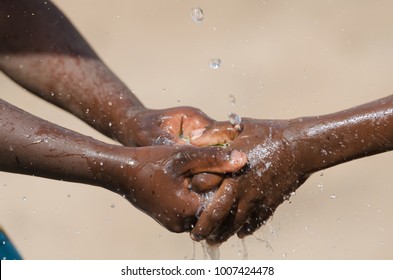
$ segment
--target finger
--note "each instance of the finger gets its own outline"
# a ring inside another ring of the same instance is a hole
[[[205,128],[214,121],[210,118],[200,110],[196,108],[190,107],[175,107],[164,111],[160,119],[161,125],[162,130],[166,133],[165,137],[173,141],[177,144],[184,144],[189,143],[189,140],[193,131]]]
[[[244,153],[236,150],[222,149],[214,147],[210,147],[206,148],[197,148],[189,149],[179,153],[178,164],[182,164],[179,170],[185,173],[197,174],[202,172],[215,173],[222,173],[235,172],[241,169],[247,162],[247,155]]]
[[[214,122],[214,120],[209,117],[200,110],[192,107],[183,107],[182,112],[183,112],[182,121],[182,131],[184,135],[185,136],[189,138],[191,137],[192,133],[196,130],[203,129],[208,126]]]
[[[216,230],[212,235],[208,237],[207,242],[210,244],[219,244],[226,241],[240,229],[247,220],[250,215],[252,208],[253,202],[249,201],[242,200],[236,208],[237,209],[232,209],[231,213],[232,219],[226,219]]]
[[[190,141],[191,145],[200,146],[223,145],[232,141],[239,135],[240,131],[236,128],[229,122],[217,122],[203,129],[194,130],[191,134]]]
[[[232,234],[225,234],[231,232],[233,228],[237,210],[237,205],[233,205],[230,211],[230,212],[223,222],[206,238],[206,242],[210,245],[213,245],[218,246],[229,239],[230,238]]]
[[[216,229],[224,220],[230,213],[232,206],[235,202],[236,193],[234,186],[235,180],[231,179],[226,179],[223,183],[214,196],[211,202],[207,205],[206,209],[202,213],[198,221],[194,228],[191,232],[191,238],[196,241],[199,241],[205,239],[213,233]]]
[[[193,177],[191,181],[191,190],[196,192],[198,193],[205,192],[211,190],[222,182],[223,178],[220,176],[215,174],[205,173],[201,173],[194,176]]]
[[[237,234],[239,238],[243,238],[247,236],[252,234],[264,224],[265,224],[268,219],[269,219],[273,212],[274,211],[270,208],[262,204],[258,206],[256,210],[252,213],[248,219],[241,228],[238,232]]]

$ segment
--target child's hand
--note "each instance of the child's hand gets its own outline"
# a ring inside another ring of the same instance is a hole
[[[169,230],[176,232],[190,231],[197,221],[197,216],[204,207],[206,196],[192,191],[192,179],[193,175],[205,172],[218,173],[236,172],[246,164],[247,160],[244,153],[216,147],[198,148],[190,146],[157,146],[153,147],[142,147],[137,149],[136,153],[128,155],[127,148],[118,147],[119,160],[113,161],[110,168],[105,168],[103,172],[107,173],[108,179],[107,188],[122,195],[138,208],[152,217]]]
[[[223,181],[210,203],[202,213],[191,235],[194,240],[206,239],[211,243],[221,243],[225,241],[232,235],[236,233],[241,237],[251,234],[263,224],[283,201],[305,181],[306,176],[295,169],[295,160],[291,145],[286,139],[284,134],[287,123],[286,121],[269,121],[246,119],[242,121],[243,130],[229,146],[245,153],[248,158],[248,165],[236,176],[231,176]],[[217,132],[231,128],[231,123],[221,123],[211,129]],[[208,135],[212,131],[206,131]]]
[[[184,144],[191,144],[199,146],[208,146],[220,144],[223,142],[222,138],[232,140],[238,133],[232,130],[215,135],[213,134],[203,138],[203,142],[199,142],[193,143],[193,140],[198,138],[204,131],[208,127],[216,122],[210,118],[200,110],[192,107],[177,107],[175,108],[156,110],[144,109],[140,109],[136,111],[132,111],[128,117],[129,121],[124,122],[126,126],[128,125],[130,133],[130,140],[137,146],[161,145]]]

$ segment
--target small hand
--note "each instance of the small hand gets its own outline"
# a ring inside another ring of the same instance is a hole
[[[240,152],[216,147],[198,148],[190,146],[157,146],[138,148],[135,157],[126,155],[124,148],[118,148],[124,163],[117,162],[110,170],[109,180],[112,190],[122,195],[138,208],[152,217],[170,231],[178,232],[189,231],[195,223],[205,201],[205,196],[197,194],[191,190],[191,182],[192,176],[203,172],[220,173],[235,172],[244,166],[247,162],[246,155]],[[113,184],[112,178],[116,178],[117,184]]]
[[[265,222],[282,202],[306,180],[307,176],[298,170],[296,162],[291,145],[285,138],[285,132],[287,125],[287,121],[269,121],[246,119],[242,121],[243,130],[237,138],[231,143],[230,147],[246,153],[248,158],[248,165],[236,176],[231,176],[224,180],[217,192],[201,215],[195,227],[191,233],[191,237],[195,240],[207,239],[209,243],[221,243],[237,232],[238,236],[242,237],[251,234]],[[213,128],[217,133],[231,127],[229,123],[221,123]],[[203,143],[205,134],[198,139]],[[212,131],[206,131],[206,138]]]
[[[131,128],[132,142],[138,146],[159,145],[187,144],[200,136],[207,127],[215,123],[215,121],[209,117],[200,110],[192,107],[178,107],[174,108],[158,110],[141,109],[137,111],[133,111],[128,118],[129,122],[125,121],[125,125]],[[234,130],[215,135],[218,137],[212,135],[208,138],[204,138],[204,142],[197,146],[204,146],[220,144],[224,141],[222,138],[232,140],[238,133]]]

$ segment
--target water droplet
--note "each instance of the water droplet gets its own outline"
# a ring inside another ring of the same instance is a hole
[[[241,117],[235,113],[231,112],[228,116],[229,120],[230,121],[232,125],[240,124],[241,122]]]
[[[6,245],[6,241],[2,241],[2,245]]]
[[[210,59],[209,64],[211,69],[215,69],[215,70],[219,68],[220,68],[221,64],[221,59],[217,58],[212,58],[214,59]]]
[[[203,11],[200,7],[196,7],[191,9],[191,17],[193,21],[197,23],[201,23],[202,22],[204,17],[203,12]]]
[[[112,106],[113,103],[110,101],[108,103],[109,106]]]
[[[113,202],[110,206],[111,208],[115,208],[115,204]]]
[[[230,122],[234,127],[236,130],[240,131],[241,129],[241,117],[235,113],[231,112],[228,116]]]
[[[234,95],[230,94],[228,98],[229,98],[229,101],[231,105],[234,105],[236,103],[236,99]]]
[[[26,195],[25,197],[24,195],[22,198],[23,201],[26,201],[27,199]]]
[[[71,194],[69,194],[68,193],[67,198],[70,198],[71,196]]]
[[[330,194],[330,199],[336,199],[338,197],[334,194],[332,194],[331,196]]]
[[[100,162],[100,166],[103,166],[104,163],[102,162]]]

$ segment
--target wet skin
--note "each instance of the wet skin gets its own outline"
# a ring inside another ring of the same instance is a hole
[[[243,129],[240,133],[228,123],[217,123],[197,109],[189,107],[158,110],[151,110],[145,107],[127,87],[105,65],[61,12],[51,2],[36,0],[0,0],[0,68],[11,78],[30,91],[77,116],[99,131],[128,146],[138,146],[164,144],[185,144],[184,139],[190,139],[193,145],[207,145],[230,142],[232,147],[248,153],[249,165],[240,172],[228,176],[222,184],[222,176],[200,173],[193,177],[184,175],[194,172],[182,173],[172,177],[161,172],[159,177],[180,178],[191,182],[193,193],[176,193],[181,205],[169,217],[178,222],[166,226],[182,229],[194,218],[182,214],[183,206],[190,202],[190,212],[199,211],[192,202],[194,197],[204,198],[202,194],[214,186],[217,191],[214,198],[202,213],[194,228],[192,237],[197,240],[206,238],[212,243],[220,243],[236,232],[241,238],[259,228],[274,211],[309,175],[318,170],[357,158],[390,150],[392,145],[392,97],[331,115],[290,120],[242,120]],[[88,167],[94,170],[95,165],[86,167],[83,175],[72,169],[73,162],[78,159],[86,164],[87,159],[76,156],[66,157],[52,158],[63,163],[55,170],[51,170],[55,165],[44,165],[45,161],[36,164],[41,168],[39,172],[44,176],[96,184],[108,184],[108,173],[102,171],[103,180],[99,175],[91,182],[91,175],[85,178]],[[118,155],[104,163],[108,171],[118,157],[122,160],[123,148],[115,146],[104,146],[89,155],[94,159],[101,148],[106,151],[103,155],[114,153]],[[158,218],[157,201],[158,195],[151,196],[140,208]],[[171,158],[177,147],[154,149],[146,146],[142,155],[168,152],[167,158]],[[58,149],[66,149],[68,134],[57,129]],[[21,150],[36,146],[44,147],[44,143],[35,144],[31,141],[20,146]],[[133,199],[126,187],[113,188],[112,189]],[[117,177],[125,180],[114,184],[127,186],[125,177],[128,173],[115,173]],[[196,138],[207,125],[208,129],[202,137]],[[169,200],[159,200],[166,208]],[[149,189],[162,179],[152,182]],[[19,171],[31,172],[27,165],[25,169]],[[89,138],[85,145],[92,142],[96,141]],[[144,186],[144,178],[137,182]],[[77,145],[72,146],[81,148],[80,153],[87,152]],[[178,184],[175,190],[184,190]],[[184,219],[176,219],[177,213]],[[165,225],[165,217],[159,221]],[[129,173],[130,181],[134,175]],[[163,165],[157,164],[158,170]]]
[[[196,223],[197,216],[205,202],[203,196],[191,191],[191,180],[193,175],[203,172],[220,173],[235,172],[246,164],[247,159],[245,154],[227,149],[212,147],[199,148],[190,146],[162,146],[134,148],[107,144],[50,123],[29,114],[0,99],[0,171],[19,173],[88,184],[105,188],[123,196],[135,206],[149,215],[168,229],[175,232],[190,231],[192,226]]]
[[[215,244],[223,242],[236,232],[240,238],[251,234],[262,225],[273,213],[278,206],[284,201],[314,172],[342,163],[359,158],[393,150],[393,95],[379,100],[336,113],[328,115],[293,119],[289,120],[266,120],[242,119],[242,132],[233,140],[222,136],[221,143],[229,142],[231,148],[245,152],[248,157],[248,165],[239,173],[228,177],[221,185],[206,210],[201,215],[199,222],[207,226],[194,228],[191,235],[194,240],[199,240],[207,238],[208,242]],[[231,123],[217,123],[206,130],[202,136],[193,141],[193,145],[204,145],[212,135],[231,129]],[[218,177],[207,174],[203,178],[206,184],[212,184]]]
[[[34,0],[21,0],[16,2],[9,0],[0,0],[2,7],[0,11],[0,69],[13,80],[31,92],[73,114],[102,133],[114,139],[127,146],[135,146],[184,144],[193,136],[195,132],[214,122],[199,109],[189,107],[184,107],[156,110],[147,109],[126,86],[103,62],[60,10],[55,7],[50,1]],[[53,178],[63,178],[64,174],[53,175]],[[187,211],[195,213],[195,207],[191,206]],[[155,153],[167,148],[161,148],[153,149]],[[178,193],[179,196],[184,195],[184,201],[187,193]],[[141,207],[145,212],[149,211],[146,206]],[[64,142],[58,136],[59,144]],[[155,208],[159,204],[154,200]],[[45,174],[45,170],[41,170],[41,174]],[[154,209],[152,215],[159,210]],[[145,149],[153,151],[151,147]],[[217,141],[212,139],[213,143]]]

